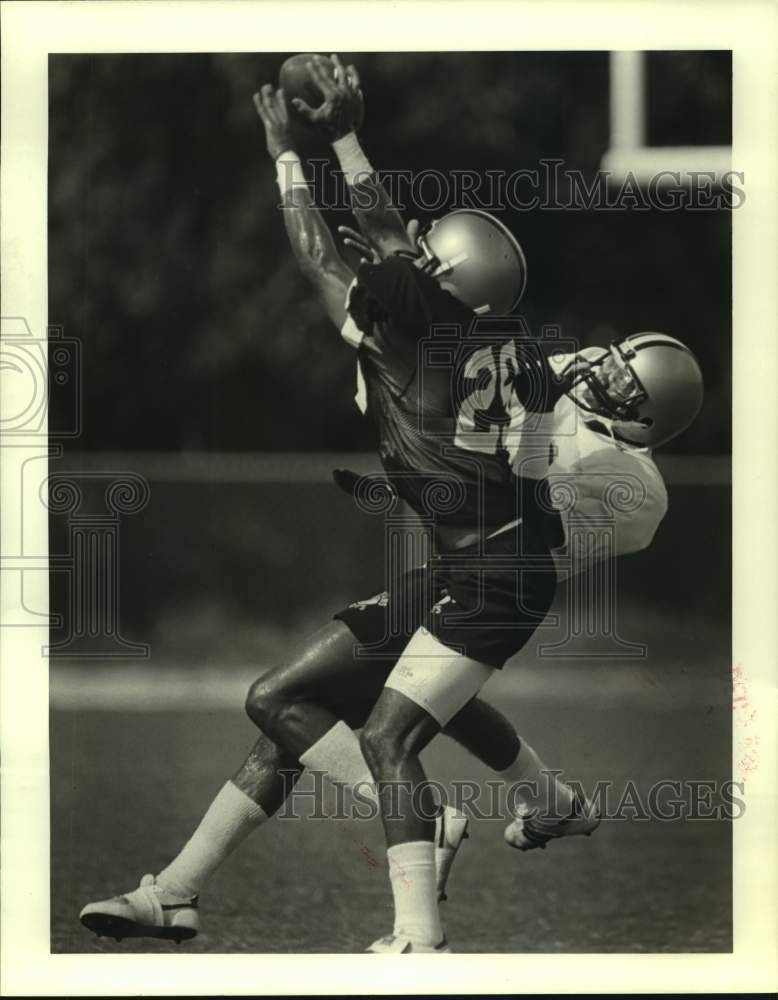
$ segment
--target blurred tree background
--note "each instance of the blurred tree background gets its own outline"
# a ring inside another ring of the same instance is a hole
[[[286,54],[58,55],[50,57],[49,320],[83,343],[84,429],[78,449],[334,450],[371,448],[370,435],[353,406],[354,360],[300,274],[287,245],[274,178],[250,95],[267,81],[275,82]],[[531,276],[523,308],[533,326],[553,322],[585,344],[604,343],[614,335],[654,329],[678,336],[698,353],[707,382],[704,415],[671,448],[691,452],[727,452],[730,446],[731,258],[729,211],[555,211],[539,209],[502,215],[525,247]],[[343,53],[360,68],[368,106],[362,141],[374,165],[384,170],[534,170],[541,158],[559,158],[591,179],[608,144],[608,53]],[[729,52],[652,53],[648,61],[649,81],[663,81],[649,91],[649,141],[653,144],[729,144],[731,125],[731,65]],[[348,222],[342,213],[329,212],[330,223]]]

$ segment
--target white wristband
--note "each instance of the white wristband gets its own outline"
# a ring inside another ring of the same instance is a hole
[[[352,186],[364,180],[374,172],[370,163],[360,145],[356,133],[352,132],[331,143],[335,152],[348,184]]]
[[[283,152],[276,160],[277,182],[282,196],[296,187],[307,187],[307,183],[299,156],[294,152],[290,150]]]

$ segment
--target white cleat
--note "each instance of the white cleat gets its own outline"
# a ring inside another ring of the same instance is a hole
[[[452,865],[463,840],[469,836],[467,831],[469,820],[462,811],[446,806],[436,820],[435,841],[435,857],[437,896],[439,902],[447,899],[446,887]]]
[[[199,929],[198,897],[183,898],[172,895],[156,884],[154,875],[145,875],[142,879],[139,888],[129,893],[86,905],[80,913],[81,923],[100,937],[114,937],[118,942],[124,938],[151,937],[173,940],[177,943],[194,938]]]
[[[436,946],[417,944],[407,937],[388,935],[374,942],[366,951],[370,953],[383,954],[412,954],[427,953],[436,954],[451,953],[451,949],[445,938]]]
[[[546,819],[535,815],[535,811],[524,804],[520,804],[515,818],[504,831],[504,839],[511,847],[523,851],[545,848],[549,841],[576,835],[590,836],[600,824],[601,819],[593,803],[576,795],[570,816],[562,819]]]

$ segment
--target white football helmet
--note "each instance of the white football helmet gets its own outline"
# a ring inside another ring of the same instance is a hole
[[[425,258],[423,269],[435,278],[442,279],[452,287],[453,294],[478,314],[507,315],[514,309],[522,297],[527,282],[527,267],[524,255],[519,243],[503,223],[485,211],[462,209],[453,211],[442,218],[434,221],[418,235],[417,243]]]
[[[592,350],[585,351],[590,367],[575,378],[569,392],[574,401],[585,410],[608,418],[614,422],[619,437],[632,444],[645,447],[656,447],[670,440],[691,424],[701,409],[703,394],[703,378],[698,362],[690,350],[677,339],[660,333],[647,332],[632,335],[614,342],[597,357],[591,358]]]

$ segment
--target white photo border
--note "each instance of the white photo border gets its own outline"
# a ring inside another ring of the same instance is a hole
[[[49,860],[48,664],[40,652],[48,639],[44,628],[5,628],[0,632],[2,765],[2,994],[9,995],[357,994],[774,991],[778,986],[777,722],[776,667],[778,591],[776,553],[778,422],[773,404],[778,377],[777,302],[778,249],[777,210],[778,101],[777,97],[778,7],[768,2],[542,2],[490,2],[301,0],[38,2],[2,3],[2,315],[25,317],[34,335],[43,335],[47,325],[48,55],[54,52],[212,52],[425,50],[733,49],[733,169],[745,172],[746,203],[733,213],[734,503],[734,664],[743,664],[759,713],[760,769],[749,777],[746,815],[734,824],[734,950],[732,954],[592,955],[473,955],[388,957],[324,955],[54,955],[50,954]],[[0,451],[3,484],[17,474],[29,452],[5,440]],[[20,514],[3,489],[2,548],[12,550]],[[46,511],[42,505],[25,513],[25,525],[48,552]],[[35,608],[47,608],[47,574],[35,573],[27,595]],[[3,615],[7,624],[13,596],[3,589]]]

